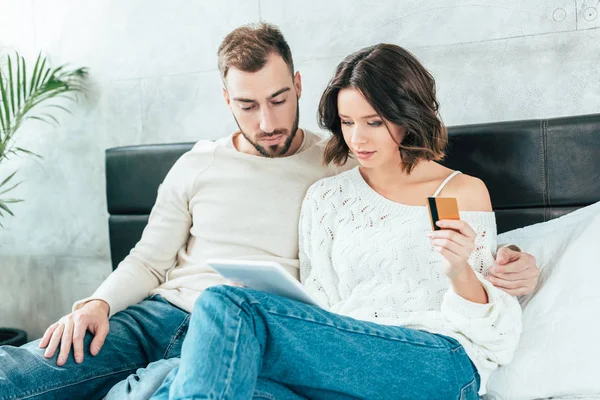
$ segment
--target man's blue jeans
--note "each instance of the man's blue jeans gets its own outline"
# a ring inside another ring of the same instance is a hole
[[[110,320],[110,331],[99,354],[94,357],[89,353],[89,346],[93,337],[88,331],[84,342],[85,356],[82,364],[75,364],[72,350],[67,362],[61,368],[56,365],[57,352],[53,358],[47,359],[43,356],[44,350],[38,347],[39,340],[27,344],[19,348],[7,346],[0,347],[0,399],[96,399],[104,397],[114,384],[122,380],[139,368],[157,360],[179,357],[189,321],[189,314],[167,302],[159,296],[153,296],[116,314]]]
[[[150,398],[160,386],[167,375],[180,364],[180,358],[171,358],[154,362],[139,370],[134,374],[130,375],[126,380],[120,382],[112,388],[104,400],[146,400]],[[265,399],[270,400],[302,398],[284,386],[271,381],[265,380],[259,378],[254,391],[252,399]]]
[[[454,339],[422,331],[361,321],[331,313],[316,307],[251,289],[229,286],[218,286],[205,291],[196,303],[188,333],[183,345],[180,365],[169,374],[153,398],[158,399],[210,398],[219,399],[249,399],[256,395],[255,388],[271,385],[280,392],[272,399],[478,399],[479,375],[461,345]]]

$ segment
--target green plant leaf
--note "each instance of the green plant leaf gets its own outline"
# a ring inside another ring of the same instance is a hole
[[[30,95],[32,94],[35,87],[35,82],[38,78],[38,77],[41,73],[43,66],[43,64],[40,68],[40,61],[42,61],[41,51],[37,57],[32,76],[31,77],[30,91]],[[43,63],[45,63],[45,59],[44,58]]]
[[[22,79],[23,84],[23,101],[26,102],[27,84],[27,70],[26,63],[24,57],[21,56],[22,65],[23,75],[22,74],[23,80]]]
[[[3,107],[4,113],[4,118],[2,118],[2,123],[4,134],[8,137],[10,137],[10,131],[9,133],[10,126],[11,116],[9,111],[8,98],[7,92],[5,86],[5,81],[0,73],[0,97],[2,100],[0,105]],[[7,80],[7,85],[11,82]]]
[[[2,209],[12,216],[14,216],[14,215],[8,207],[9,206],[7,206],[2,202],[4,201],[0,201],[0,209]]]
[[[4,202],[3,203],[7,204],[11,204],[23,202],[25,201],[21,199],[5,199],[0,201]]]
[[[50,114],[46,113],[40,115],[43,117],[46,117],[52,120],[57,126],[61,124],[60,123],[57,118]]]
[[[16,80],[13,74],[12,65],[12,59],[9,55],[8,60],[8,92],[10,96],[10,101],[11,111],[14,115],[16,109],[15,106],[15,82]]]
[[[71,115],[73,115],[73,112],[65,107],[57,104],[52,104],[47,106],[49,108],[57,108],[62,110]]]
[[[44,123],[51,124],[49,121],[41,117],[37,116],[29,116],[25,119],[36,120],[40,121]]]
[[[1,182],[0,185],[0,187],[4,186],[6,184],[15,176],[18,171],[19,170],[15,171]]]
[[[22,183],[22,181],[15,184],[7,189],[4,189],[4,190],[0,192],[0,195],[5,194],[13,190],[17,187]]]
[[[51,71],[48,67],[44,72],[43,78],[40,74],[41,80],[42,81],[38,81],[38,82],[34,88],[37,90],[38,90],[40,86],[43,86],[43,84],[48,78],[51,72]],[[42,84],[39,83],[42,82]],[[32,94],[33,96],[33,93]]]
[[[6,141],[4,137],[9,135],[7,133],[8,130],[5,124],[3,113],[2,100],[0,97],[0,141],[4,142]],[[2,85],[3,84],[2,79],[0,74],[0,85]]]
[[[27,153],[26,154],[42,159],[40,158],[44,158],[40,155],[38,155],[38,154],[23,148],[17,147],[14,149],[16,155],[16,151],[17,152]]]
[[[17,76],[16,80],[17,92],[17,109],[21,109],[21,92],[22,88],[21,65],[21,61],[19,57],[17,57]]]
[[[41,65],[39,66],[38,73],[33,75],[31,79],[30,96],[33,95],[34,91],[37,90],[41,82],[49,75],[50,69],[46,67],[46,63],[47,59],[41,55],[41,51],[35,64],[37,64],[41,61]],[[45,73],[44,78],[42,77],[42,73]]]
[[[77,102],[80,94],[86,94],[86,88],[87,68],[81,68],[70,70],[64,65],[54,68],[49,68],[47,58],[40,52],[35,61],[31,76],[27,75],[27,64],[24,58],[18,53],[8,56],[6,70],[0,69],[0,162],[19,153],[40,158],[40,156],[30,151],[14,145],[13,138],[25,120],[30,119],[35,119],[48,123],[59,125],[59,120],[52,111],[57,110],[72,114],[68,107],[60,104],[52,104],[51,99],[62,99]],[[13,182],[16,171],[0,182],[1,196],[15,189],[22,182]],[[17,202],[21,200],[12,199],[0,199],[0,218],[10,213],[7,204]],[[36,111],[38,107],[47,106],[47,110]]]

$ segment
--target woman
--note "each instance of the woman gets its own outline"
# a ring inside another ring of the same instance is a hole
[[[169,376],[155,397],[245,399],[261,395],[259,389],[265,387],[283,399],[391,398],[422,399],[474,399],[485,392],[485,383],[494,368],[511,360],[520,334],[520,307],[516,300],[487,282],[482,276],[493,263],[493,252],[496,247],[496,226],[487,189],[480,180],[448,169],[434,162],[443,158],[448,136],[439,118],[433,78],[411,54],[396,45],[380,44],[352,54],[339,65],[319,104],[319,124],[333,134],[325,152],[325,162],[344,165],[349,157],[356,157],[361,166],[314,184],[306,195],[300,220],[300,261],[302,282],[313,295],[329,306],[329,311],[242,287],[220,286],[205,291],[196,304],[182,353],[181,366]],[[439,221],[440,230],[432,231],[425,205],[427,196],[456,197],[461,211],[461,221]]]

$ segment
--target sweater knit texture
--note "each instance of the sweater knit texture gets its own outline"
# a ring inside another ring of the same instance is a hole
[[[460,218],[469,224],[476,233],[476,247],[468,261],[484,287],[490,300],[486,305],[468,301],[453,291],[449,280],[443,272],[444,258],[435,250],[427,234],[432,232],[427,207],[404,205],[387,199],[376,192],[365,181],[357,167],[339,175],[322,179],[310,187],[303,204],[300,220],[300,270],[301,280],[312,295],[334,312],[361,320],[422,330],[451,337],[461,343],[480,374],[481,384],[480,394],[485,393],[486,381],[498,365],[506,364],[511,360],[519,339],[521,328],[521,309],[517,300],[482,278],[493,264],[496,247],[496,226],[494,212],[460,211]]]

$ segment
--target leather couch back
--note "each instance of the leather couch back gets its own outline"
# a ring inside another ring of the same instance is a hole
[[[555,218],[600,200],[600,114],[561,118],[506,122],[449,127],[450,142],[447,158],[443,163],[449,167],[480,178],[487,184],[497,216],[499,233]],[[110,243],[113,268],[126,256],[139,239],[155,200],[158,187],[175,161],[185,152],[192,148],[192,143],[119,147],[106,150],[106,179]]]

